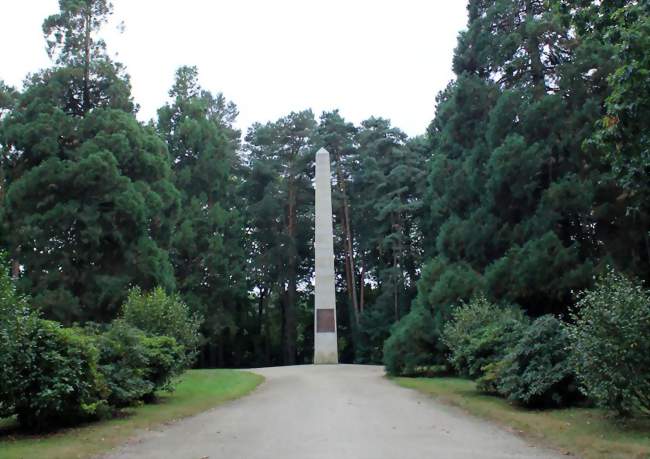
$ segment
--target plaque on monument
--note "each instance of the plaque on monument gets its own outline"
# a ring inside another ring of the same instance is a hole
[[[334,309],[320,309],[316,310],[317,315],[316,320],[316,329],[318,333],[331,333],[335,332],[335,324]]]

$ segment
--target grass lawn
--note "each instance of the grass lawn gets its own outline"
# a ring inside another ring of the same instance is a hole
[[[526,410],[513,406],[501,398],[481,394],[475,390],[475,382],[457,378],[439,377],[437,378],[394,378],[399,385],[426,393],[445,403],[459,407],[470,413],[493,421],[517,433],[534,442],[553,447],[565,453],[570,453],[586,459],[650,458],[650,418],[622,424],[609,417],[601,410],[588,408],[578,408],[538,411]]]
[[[246,395],[253,390],[263,381],[263,377],[252,373],[229,370],[191,370],[185,373],[173,394],[162,394],[159,402],[126,410],[123,417],[84,425],[76,428],[66,429],[44,436],[28,435],[18,432],[14,422],[8,419],[0,420],[0,459],[54,459],[87,458],[106,451],[126,441],[139,430],[146,429],[198,413],[230,400]]]

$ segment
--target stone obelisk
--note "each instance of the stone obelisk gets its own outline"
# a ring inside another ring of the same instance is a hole
[[[315,218],[315,311],[314,364],[338,364],[335,292],[333,237],[333,221],[331,197],[331,186],[330,157],[328,151],[322,148],[316,153],[315,199],[316,203]]]

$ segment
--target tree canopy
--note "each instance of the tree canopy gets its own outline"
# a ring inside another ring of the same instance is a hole
[[[111,322],[132,288],[178,296],[196,317],[202,317],[199,366],[254,366],[311,362],[313,346],[314,153],[323,146],[331,152],[339,348],[343,362],[380,362],[385,350],[395,368],[444,363],[447,350],[440,336],[460,303],[482,295],[486,302],[517,306],[530,316],[565,315],[576,304],[575,291],[588,289],[608,265],[632,277],[650,281],[650,160],[647,120],[650,112],[648,4],[630,0],[468,0],[468,26],[459,36],[452,63],[455,78],[436,97],[435,116],[423,135],[411,138],[385,118],[374,116],[353,124],[337,110],[316,114],[311,110],[294,111],[273,121],[252,124],[243,134],[237,127],[238,107],[222,93],[209,90],[193,65],[178,68],[167,100],[150,123],[139,122],[126,68],[110,56],[108,44],[99,37],[113,10],[108,0],[59,0],[59,11],[43,21],[43,34],[53,65],[29,75],[19,90],[0,81],[0,138],[2,178],[0,185],[0,248],[8,250],[18,288],[46,317],[66,323]]]

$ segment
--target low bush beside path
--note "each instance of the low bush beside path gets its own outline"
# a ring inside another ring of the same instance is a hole
[[[21,433],[13,419],[0,419],[0,459],[25,459],[29,458],[50,459],[80,459],[89,458],[107,451],[131,438],[139,431],[150,429],[212,408],[220,404],[243,396],[251,392],[263,381],[263,377],[249,372],[232,370],[189,370],[183,376],[173,393],[160,393],[157,402],[123,410],[122,416],[104,421],[95,422],[45,435],[34,435]]]

